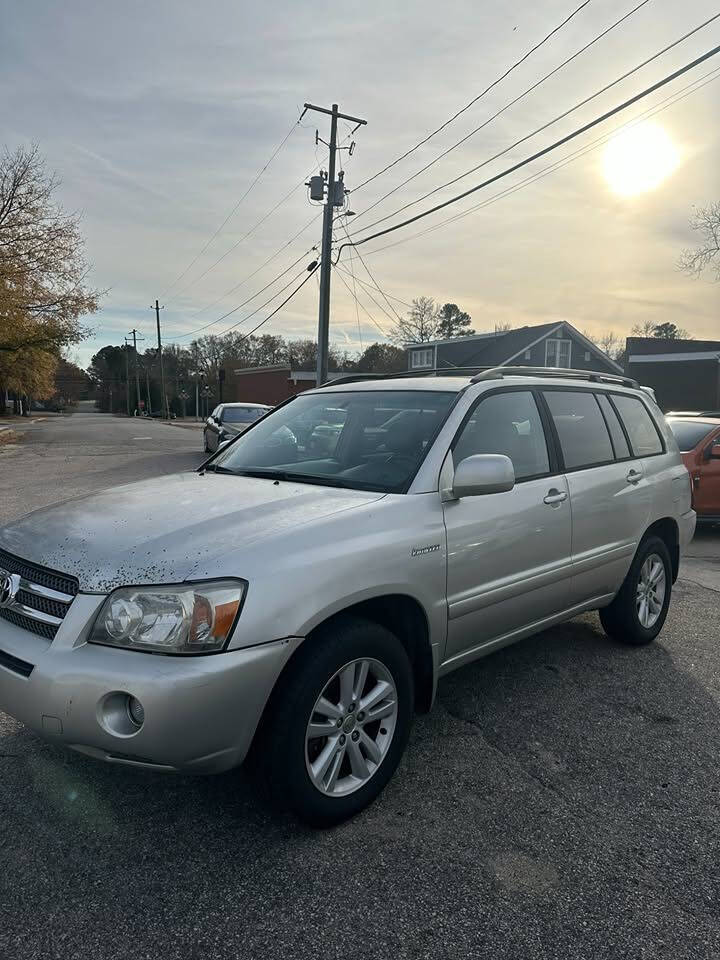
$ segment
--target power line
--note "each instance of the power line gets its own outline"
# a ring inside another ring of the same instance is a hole
[[[318,219],[321,214],[316,213],[299,231],[286,241],[269,257],[253,271],[216,299],[207,305],[192,312],[190,316],[195,317],[216,305],[229,296],[251,279],[278,256],[310,227]],[[312,251],[317,249],[316,245],[312,245],[302,256],[309,255]]]
[[[353,297],[355,301],[355,306],[358,335],[360,340],[361,350],[364,351],[359,314],[359,309],[356,288],[356,281],[353,262],[352,249],[350,255],[350,268],[353,284]]]
[[[306,272],[304,268],[293,277],[282,287],[270,296],[266,301],[261,304],[250,313],[238,321],[226,330],[216,336],[223,336],[231,330],[250,319],[271,303],[275,299],[291,286]],[[237,312],[245,304],[240,304],[220,317],[215,322],[223,320]]]
[[[355,251],[370,279],[387,304],[394,316],[395,320],[402,322],[401,318],[377,282],[363,258],[359,250],[355,250]],[[343,224],[348,241],[351,239],[347,229],[347,224]],[[386,312],[384,308],[382,312]]]
[[[341,281],[355,301],[356,305],[359,305],[363,311],[384,337],[388,340],[388,336],[372,315],[353,292],[341,274],[338,274]]]
[[[417,233],[369,251],[365,256],[373,256],[383,251],[429,234],[449,224],[457,221],[526,187],[598,148],[612,138],[620,130],[638,123],[678,103],[720,77],[720,66],[702,77],[651,107],[588,144],[485,200],[468,208]]]
[[[585,0],[566,17],[566,18],[515,62],[500,76],[452,116],[411,148],[354,188],[355,192],[392,168],[405,159],[435,136],[470,108],[548,41],[584,8],[589,4],[590,0]]]
[[[362,211],[356,215],[356,221],[413,180],[470,139],[509,109],[522,100],[549,79],[628,19],[651,0],[642,0],[638,4],[562,62],[497,111],[491,116],[418,170]]]
[[[351,245],[355,247],[376,238],[396,231],[453,204],[503,178],[576,138],[584,133],[631,106],[691,70],[720,52],[720,44],[699,57],[683,66],[622,103],[571,132],[548,146],[475,186],[404,221],[357,241],[350,241],[341,245],[338,251],[338,258],[344,247]]]
[[[367,295],[378,308],[388,319],[392,324],[396,323],[396,317],[389,313],[385,307],[375,299],[368,289],[369,284],[363,284],[363,286]],[[348,275],[348,271],[340,264],[335,264],[335,268],[339,270],[346,275]],[[363,283],[358,277],[359,282]]]
[[[228,256],[242,243],[246,240],[288,200],[300,187],[305,186],[308,179],[322,164],[316,163],[310,171],[293,187],[262,217],[224,253],[211,264],[207,269],[178,292],[175,297],[180,296],[196,283],[202,279],[224,260]]]
[[[280,304],[262,321],[258,324],[238,341],[238,345],[246,340],[251,336],[274,316],[292,299],[319,268],[319,264],[316,264],[301,283],[297,286],[285,300]],[[223,336],[239,324],[236,324],[231,327],[219,336]]]
[[[162,299],[184,277],[200,258],[234,215],[249,194],[260,179],[271,163],[282,149],[299,124],[305,112],[304,110],[294,123],[253,179],[245,191],[232,209],[192,261],[161,295]]]
[[[571,114],[609,90],[666,53],[712,22],[720,17],[718,13],[668,45],[603,87],[516,141],[497,153],[454,178],[434,188],[425,194],[403,205],[396,210],[361,228],[361,231],[369,230],[395,216],[412,206],[425,200],[436,193],[456,183],[497,159],[505,155],[515,148]]]
[[[247,299],[219,317],[200,327],[187,333],[178,335],[174,338],[173,342],[196,334],[220,322],[239,310],[257,297],[285,275],[291,270],[302,260],[308,256],[309,251],[305,251],[284,270],[278,274],[263,287]],[[270,298],[271,300],[286,288],[282,288],[282,290],[278,291]],[[315,250],[318,246],[314,246],[309,250]]]
[[[383,296],[403,305],[404,306],[409,308],[413,307],[411,303],[391,294],[384,292],[375,284],[371,284],[361,278],[362,277],[357,276],[357,282],[360,283],[363,287],[373,289],[382,294]],[[391,315],[386,313],[386,314],[392,321],[393,317]],[[342,264],[336,264],[341,270],[342,268]],[[372,251],[373,253],[377,251]]]

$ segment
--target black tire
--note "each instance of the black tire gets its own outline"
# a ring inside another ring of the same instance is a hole
[[[670,556],[667,546],[661,538],[650,535],[641,542],[630,569],[620,590],[611,604],[599,611],[601,623],[606,633],[615,640],[630,645],[644,645],[653,641],[661,631],[665,621],[671,597],[672,585],[672,568]],[[648,558],[654,554],[663,562],[665,578],[665,592],[659,616],[651,626],[646,627],[641,622],[636,602],[637,592],[643,566]]]
[[[321,628],[305,641],[279,682],[270,702],[260,740],[258,753],[266,788],[272,801],[293,813],[311,826],[328,827],[344,821],[358,813],[376,799],[393,775],[406,747],[413,715],[414,693],[411,665],[403,645],[393,633],[378,624],[358,618],[347,617],[336,620]],[[354,660],[366,658],[378,661],[392,676],[397,694],[397,712],[394,730],[386,752],[376,769],[364,785],[345,795],[332,796],[322,792],[313,783],[306,765],[306,730],[316,702],[328,683],[340,669]]]

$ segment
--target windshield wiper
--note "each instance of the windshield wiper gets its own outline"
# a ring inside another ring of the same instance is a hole
[[[250,468],[237,471],[237,475],[290,482],[296,482],[346,488],[350,485],[338,478],[332,476],[316,475],[269,469],[259,469]]]
[[[236,471],[215,463],[211,463],[201,469],[200,473],[209,472],[213,472],[232,475],[237,475]]]

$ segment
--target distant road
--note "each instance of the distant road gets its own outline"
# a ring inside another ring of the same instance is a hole
[[[174,472],[194,469],[204,458],[200,431],[184,429],[146,418],[120,418],[94,412],[84,412],[65,417],[56,417],[17,428],[22,435],[18,443],[0,445],[0,524],[42,506],[116,485]]]

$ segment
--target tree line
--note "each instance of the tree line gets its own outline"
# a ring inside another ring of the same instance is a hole
[[[0,156],[0,414],[4,409],[9,391],[15,394],[16,412],[26,412],[31,398],[48,398],[57,391],[56,373],[65,352],[88,335],[88,329],[81,320],[97,310],[101,293],[87,283],[90,266],[85,256],[79,215],[65,212],[54,196],[59,184],[57,177],[47,172],[37,146],[11,151],[5,148]]]

